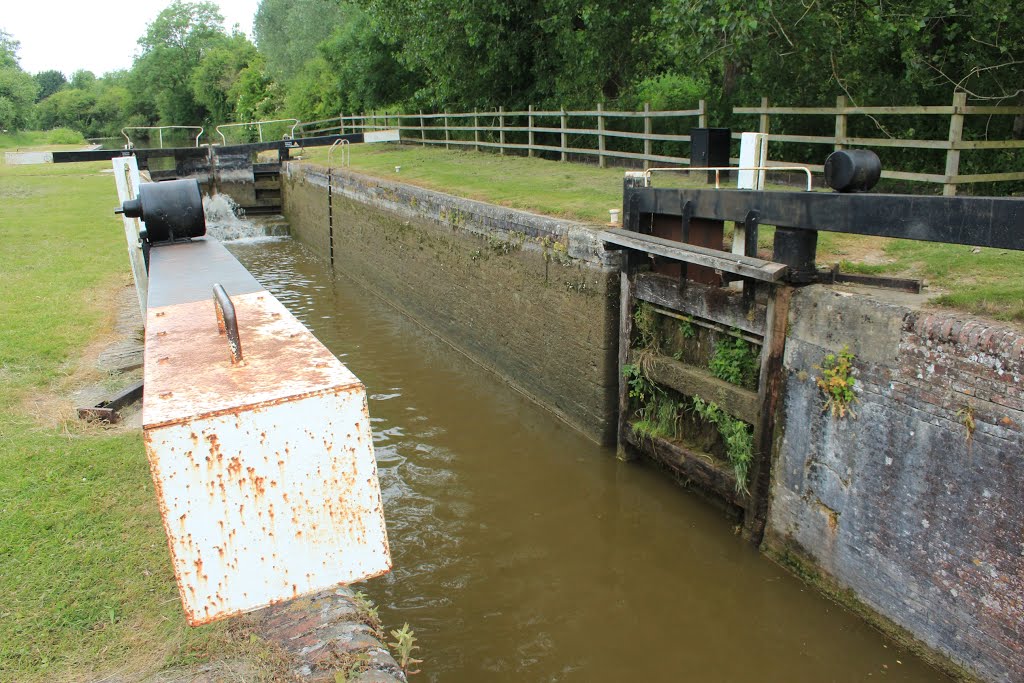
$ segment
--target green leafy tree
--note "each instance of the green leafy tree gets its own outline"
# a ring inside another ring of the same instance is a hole
[[[67,85],[67,80],[62,72],[55,70],[42,71],[33,75],[38,87],[37,102],[46,98],[60,90]]]
[[[37,111],[37,124],[44,129],[49,129],[59,127],[68,127],[90,136],[95,133],[94,129],[97,99],[93,93],[83,89],[69,88],[55,93],[38,104]]]
[[[236,101],[231,94],[241,74],[258,56],[255,46],[242,33],[236,33],[205,53],[191,75],[191,87],[194,100],[206,109],[210,121],[219,123],[236,121]]]
[[[191,84],[192,72],[198,67],[206,53],[226,40],[222,27],[223,19],[214,3],[206,2],[189,2],[175,0],[158,15],[138,42],[142,50],[132,69],[133,89],[140,93],[151,104],[143,114],[155,115],[164,124],[186,125],[197,123],[207,118],[208,111],[195,97]]]
[[[345,24],[350,14],[359,10],[352,3],[335,0],[261,0],[254,19],[253,29],[257,46],[266,59],[266,69],[277,81],[289,83],[303,71],[308,63],[318,57],[317,46],[331,36],[337,26]]]
[[[13,130],[21,129],[29,122],[36,96],[38,85],[32,76],[21,69],[17,55],[20,43],[9,34],[0,29],[0,129]]]
[[[247,121],[280,118],[284,107],[284,89],[268,74],[264,57],[257,53],[245,68],[240,71],[228,94],[234,103],[236,120]],[[287,115],[294,115],[291,111]]]
[[[573,106],[615,97],[636,74],[644,59],[636,45],[648,32],[653,2],[646,0],[625,3],[608,0],[485,0],[468,4],[447,0],[367,0],[368,8],[384,39],[395,46],[401,63],[422,77],[425,85],[417,94],[417,99],[430,106],[451,105],[455,106],[488,107],[500,103],[517,108],[532,103]]]
[[[75,89],[88,90],[92,88],[96,84],[97,78],[93,72],[88,70],[77,70],[72,75],[70,82],[70,86]]]
[[[321,85],[338,93],[338,105],[341,110],[351,112],[365,111],[397,104],[412,97],[420,83],[415,74],[406,69],[396,58],[392,47],[384,43],[374,30],[369,16],[361,11],[352,11],[345,23],[335,28],[334,33],[317,48],[326,66],[327,81]]]

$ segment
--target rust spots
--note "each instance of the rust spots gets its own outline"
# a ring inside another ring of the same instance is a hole
[[[257,496],[264,496],[266,493],[266,478],[262,476],[256,476],[252,479]]]
[[[174,392],[170,391],[166,391],[158,394],[159,398],[162,399],[168,399],[172,397]]]
[[[157,360],[158,364],[167,364],[170,360],[169,356],[164,356],[162,357],[161,357]]]
[[[234,456],[229,459],[227,469],[228,475],[232,477],[238,477],[241,475],[242,467],[241,460],[238,456]]]
[[[156,333],[157,338],[158,337],[163,337],[167,335],[167,332],[165,331],[160,331]]]
[[[166,316],[166,311],[159,311],[155,313],[156,318],[157,317],[162,317]]]

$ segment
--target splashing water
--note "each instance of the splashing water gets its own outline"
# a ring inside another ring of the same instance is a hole
[[[203,206],[206,217],[207,234],[218,241],[225,242],[250,239],[263,237],[267,235],[266,227],[245,218],[245,212],[230,196],[224,194],[204,195]]]

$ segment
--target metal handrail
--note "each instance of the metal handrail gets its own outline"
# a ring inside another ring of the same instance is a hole
[[[133,148],[134,146],[129,136],[125,131],[132,130],[156,130],[159,134],[159,148],[163,150],[163,130],[168,129],[200,130],[195,139],[195,147],[199,147],[199,140],[205,129],[201,126],[189,126],[167,125],[165,126],[137,126],[125,127],[121,129],[121,135],[126,139],[128,148]]]
[[[650,185],[651,172],[679,172],[702,171],[715,171],[715,188],[720,190],[720,172],[725,171],[803,171],[807,177],[806,191],[812,191],[812,180],[811,169],[805,166],[788,165],[786,166],[759,166],[737,167],[726,166],[722,167],[675,167],[651,168],[644,172],[646,184]]]
[[[246,126],[257,126],[259,137],[259,141],[264,142],[263,138],[262,125],[267,124],[293,122],[289,135],[294,139],[294,133],[295,127],[299,125],[299,120],[295,118],[284,118],[286,119],[265,120],[249,122],[226,124],[222,124],[215,127],[216,132],[221,136],[223,144],[227,144],[225,135],[221,129],[228,128]]]
[[[334,142],[329,149],[328,154],[328,168],[330,168],[332,155],[336,147],[340,145],[341,147],[341,164],[344,168],[350,166],[350,158],[351,148],[350,141],[346,139],[339,139]]]

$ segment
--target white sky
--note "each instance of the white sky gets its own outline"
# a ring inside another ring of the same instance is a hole
[[[172,0],[5,0],[0,11],[0,28],[21,42],[19,54],[21,67],[30,74],[55,68],[69,77],[75,70],[84,69],[94,72],[97,76],[116,69],[129,68],[137,51],[137,39],[143,35],[146,27]],[[252,21],[260,0],[211,0],[219,5],[228,31],[236,24],[251,37]]]

